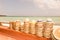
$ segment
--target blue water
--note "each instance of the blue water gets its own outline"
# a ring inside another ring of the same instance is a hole
[[[0,17],[0,21],[10,21],[19,20],[23,21],[25,18],[29,18],[31,20],[36,20],[41,19],[46,20],[48,18],[52,18],[55,23],[60,23],[60,17],[43,17],[45,16],[41,17],[35,17],[31,16],[31,17],[26,16],[22,17],[21,15],[21,17],[17,16],[13,16],[15,17],[11,16],[11,17],[9,16],[7,17]]]

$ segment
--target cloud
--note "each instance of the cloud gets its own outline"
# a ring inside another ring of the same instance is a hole
[[[56,8],[60,8],[60,1],[58,0],[33,0],[34,3],[37,7],[42,8],[50,8],[55,9]]]

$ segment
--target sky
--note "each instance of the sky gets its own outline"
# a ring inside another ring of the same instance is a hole
[[[39,0],[0,0],[0,15],[4,15],[13,16],[60,16],[60,8],[54,8],[54,5],[53,8],[49,8],[50,6],[50,4],[48,8],[48,5],[45,3],[49,3],[47,2],[43,3],[42,1],[41,3],[45,4],[43,6],[42,4],[42,8],[40,3]],[[58,7],[60,7],[59,5]],[[54,4],[55,4],[55,3],[54,2]]]

